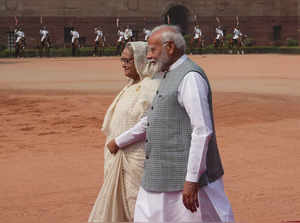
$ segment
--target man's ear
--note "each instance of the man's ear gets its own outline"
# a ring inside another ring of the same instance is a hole
[[[174,54],[175,50],[176,50],[176,46],[174,42],[173,41],[169,41],[171,42],[168,42],[167,47],[166,45],[167,51],[169,56]]]

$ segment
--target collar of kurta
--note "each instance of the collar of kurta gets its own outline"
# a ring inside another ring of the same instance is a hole
[[[183,55],[176,61],[170,66],[168,71],[174,70],[175,69],[180,65],[187,59],[187,55],[185,54]]]

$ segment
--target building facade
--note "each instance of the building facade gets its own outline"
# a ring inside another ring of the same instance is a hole
[[[70,38],[68,34],[70,28],[74,27],[79,31],[82,42],[86,45],[92,45],[94,37],[93,28],[100,25],[104,32],[108,44],[113,45],[117,38],[117,34],[116,19],[119,18],[119,24],[122,29],[129,24],[136,34],[138,39],[143,39],[143,35],[142,31],[145,26],[151,28],[157,25],[165,23],[169,20],[171,24],[176,24],[180,26],[185,34],[191,33],[193,29],[193,25],[196,17],[200,26],[208,41],[212,41],[215,35],[216,17],[218,17],[227,33],[231,33],[237,15],[239,19],[241,31],[255,40],[258,45],[271,45],[275,43],[283,43],[289,38],[300,41],[300,0],[150,0],[60,0],[0,0],[0,44],[6,44],[8,32],[15,29],[15,16],[22,25],[26,35],[26,40],[29,45],[35,47],[38,43],[40,38],[39,34],[41,15],[43,23],[47,25],[51,38],[55,45],[62,46],[70,44]]]

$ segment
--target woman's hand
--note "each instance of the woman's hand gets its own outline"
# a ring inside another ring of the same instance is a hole
[[[108,148],[111,154],[116,154],[118,152],[119,148],[114,139],[112,140],[107,144],[107,148]]]

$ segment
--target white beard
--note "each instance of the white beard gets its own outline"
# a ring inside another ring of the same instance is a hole
[[[169,62],[169,58],[167,54],[165,49],[163,49],[162,52],[161,56],[156,60],[153,59],[149,61],[151,65],[150,68],[150,72],[153,74],[155,74],[159,72],[162,72],[164,66]]]

